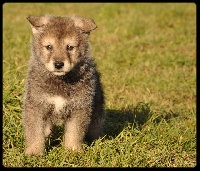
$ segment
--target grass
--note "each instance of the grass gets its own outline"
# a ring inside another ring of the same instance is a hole
[[[196,167],[196,161],[196,6],[192,3],[84,3],[54,3],[4,3],[3,8],[3,123],[3,149],[3,159],[2,163],[4,167]],[[83,150],[78,154],[72,151],[64,152],[62,137],[63,132],[62,128],[58,127],[54,136],[47,140],[47,148],[44,156],[24,157],[24,138],[22,118],[22,104],[25,78],[27,69],[27,61],[30,55],[29,44],[32,36],[30,27],[26,19],[27,15],[40,15],[42,14],[65,15],[76,14],[94,19],[99,28],[91,33],[90,38],[92,46],[92,53],[97,64],[98,69],[101,73],[106,100],[105,108],[106,114],[104,127],[106,135],[103,142],[99,139],[89,146],[84,143]]]

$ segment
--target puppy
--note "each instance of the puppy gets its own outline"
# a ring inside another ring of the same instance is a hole
[[[50,16],[30,16],[27,18],[30,23],[33,34],[33,38],[31,46],[31,50],[32,54],[29,63],[28,73],[27,75],[23,109],[23,116],[25,132],[25,155],[43,155],[45,148],[45,138],[49,136],[54,125],[58,123],[64,125],[64,144],[66,149],[71,149],[77,151],[81,150],[81,145],[84,141],[86,137],[90,142],[98,138],[103,136],[104,101],[104,97],[99,73],[97,72],[95,64],[90,53],[90,46],[88,38],[91,31],[97,27],[93,20],[75,16],[70,17]]]

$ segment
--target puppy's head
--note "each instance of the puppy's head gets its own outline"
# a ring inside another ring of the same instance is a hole
[[[32,49],[34,57],[44,64],[48,71],[52,72],[55,75],[59,76],[64,75],[71,70],[72,70],[75,65],[83,59],[88,57],[89,46],[88,37],[89,33],[93,30],[96,29],[96,25],[93,20],[75,16],[69,17],[63,17],[41,16],[30,16],[27,18],[30,23],[32,29],[33,35]]]

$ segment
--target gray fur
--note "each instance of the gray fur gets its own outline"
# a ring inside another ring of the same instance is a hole
[[[41,155],[44,153],[45,145],[45,138],[50,135],[53,125],[60,123],[64,125],[64,144],[66,149],[72,149],[76,151],[80,150],[86,136],[92,141],[97,138],[101,137],[103,134],[103,130],[102,126],[103,122],[103,114],[104,98],[99,74],[96,69],[93,59],[91,58],[88,37],[90,32],[96,28],[96,25],[93,20],[75,16],[69,17],[39,16],[37,17],[31,16],[27,18],[29,21],[33,32],[32,53],[29,63],[28,76],[27,74],[24,102],[24,109],[23,118],[25,126],[25,144],[26,146],[25,155]],[[62,67],[60,63],[65,64]]]

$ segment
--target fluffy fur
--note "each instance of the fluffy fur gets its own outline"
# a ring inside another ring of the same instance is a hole
[[[25,144],[26,146],[25,155],[41,155],[44,153],[45,145],[45,138],[49,136],[55,124],[60,123],[64,125],[64,144],[66,149],[72,149],[76,151],[79,151],[86,136],[91,141],[102,136],[103,132],[102,124],[103,124],[103,113],[104,98],[99,74],[96,69],[93,59],[91,58],[88,37],[91,31],[95,29],[96,25],[93,20],[75,16],[69,17],[45,16],[31,16],[27,18],[30,23],[33,32],[32,53],[29,63],[28,76],[27,74],[24,102],[24,111],[23,118],[25,126]]]

